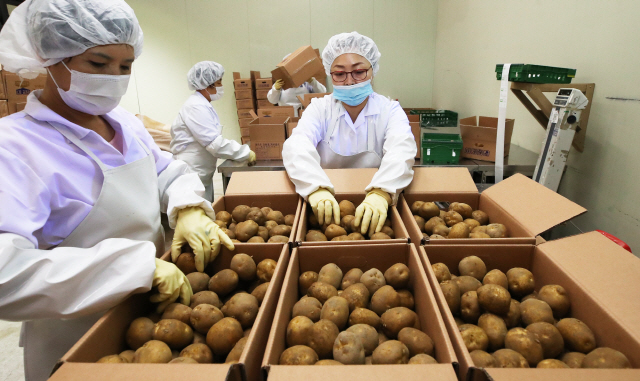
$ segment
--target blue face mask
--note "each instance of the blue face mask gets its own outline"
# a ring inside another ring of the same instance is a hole
[[[343,102],[350,106],[356,106],[362,103],[373,91],[371,84],[371,78],[369,80],[352,85],[348,86],[341,86],[333,85],[333,96],[334,98]]]

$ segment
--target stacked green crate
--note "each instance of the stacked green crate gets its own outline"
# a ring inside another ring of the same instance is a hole
[[[508,80],[514,82],[543,83],[549,83],[566,84],[570,83],[575,76],[576,72],[576,69],[565,68],[525,64],[511,64],[509,72],[509,76]],[[500,80],[502,79],[503,64],[497,64],[495,70],[497,79]]]
[[[433,110],[415,109],[410,110],[410,114],[415,115],[420,115],[420,123],[421,127],[456,127],[458,122],[458,115],[456,112],[447,110]]]

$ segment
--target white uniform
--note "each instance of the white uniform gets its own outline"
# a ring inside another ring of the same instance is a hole
[[[268,93],[267,98],[270,103],[279,105],[280,106],[293,106],[295,111],[295,115],[297,118],[301,104],[297,97],[298,96],[302,96],[309,93],[326,93],[326,87],[315,79],[311,83],[307,82],[296,88],[292,88],[284,90],[276,90],[274,86]]]
[[[286,140],[283,149],[283,157],[284,165],[298,193],[306,199],[309,195],[320,187],[333,190],[333,186],[322,168],[352,168],[379,167],[371,182],[364,191],[379,188],[391,195],[394,205],[402,190],[412,182],[414,160],[417,150],[407,117],[400,104],[374,92],[369,97],[367,103],[354,123],[341,102],[329,95],[312,101],[305,111],[291,137]]]
[[[170,146],[175,158],[186,162],[193,171],[197,173],[205,187],[205,198],[213,202],[213,187],[212,178],[216,168],[217,158],[221,158],[241,161],[249,159],[250,148],[246,145],[242,145],[233,140],[226,139],[221,135],[222,129],[217,113],[209,101],[200,92],[195,92],[186,101],[172,125],[171,130],[172,141]]]

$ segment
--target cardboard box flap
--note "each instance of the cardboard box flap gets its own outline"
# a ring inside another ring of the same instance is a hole
[[[405,365],[351,366],[347,366],[347,372],[342,366],[292,366],[272,365],[269,370],[268,381],[295,380],[315,381],[338,380],[348,379],[355,381],[392,380],[396,379],[405,381],[416,380],[432,380],[453,381],[457,380],[453,367],[449,364],[435,364],[427,366],[413,365]]]
[[[522,226],[530,236],[536,236],[566,221],[586,212],[586,209],[521,174],[516,174],[484,190],[480,198],[487,198],[493,201],[507,213],[514,217]]]
[[[164,364],[160,367],[156,364],[106,364],[84,363],[65,363],[55,372],[49,380],[54,381],[106,381],[121,380],[154,381],[166,380],[177,381],[188,381],[202,378],[204,372],[207,380],[233,380],[235,377],[228,377],[233,369],[238,365],[224,364],[206,365],[203,367],[190,364]]]
[[[252,110],[250,110],[249,113],[250,114],[252,119],[257,119],[258,117],[258,115]]]
[[[539,381],[634,381],[638,380],[640,376],[640,370],[636,369],[519,369],[497,368],[492,368],[484,370],[490,380],[497,381],[511,381],[516,380]]]
[[[378,168],[359,168],[357,169],[326,169],[325,172],[329,178],[334,187],[336,194],[343,194],[364,193],[365,188],[369,185],[373,177],[378,170]]]
[[[295,187],[289,178],[286,171],[257,171],[255,172],[235,172],[231,178],[226,191],[225,195],[230,196],[240,194],[265,195],[276,194],[296,194]]]
[[[416,193],[447,193],[454,192],[458,193],[462,192],[464,193],[468,192],[477,194],[478,190],[470,174],[468,169],[460,167],[447,168],[445,167],[414,167],[414,175],[413,180],[409,186],[405,190],[405,194]]]

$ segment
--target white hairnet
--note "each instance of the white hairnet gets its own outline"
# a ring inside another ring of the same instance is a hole
[[[210,86],[224,76],[224,67],[218,63],[211,61],[203,61],[194,65],[189,71],[187,75],[189,90],[201,90]]]
[[[372,66],[374,75],[378,72],[379,68],[378,62],[380,58],[381,54],[373,40],[354,31],[350,33],[341,33],[330,38],[327,45],[322,52],[323,66],[324,64],[326,74],[330,74],[332,64],[336,58],[345,53],[355,53],[360,55],[367,59]]]
[[[0,32],[0,62],[8,71],[26,75],[30,72],[45,72],[44,68],[59,62],[65,58],[76,56],[95,46],[115,44],[127,44],[132,46],[136,58],[142,53],[143,34],[133,10],[122,0],[27,0],[15,9]]]

